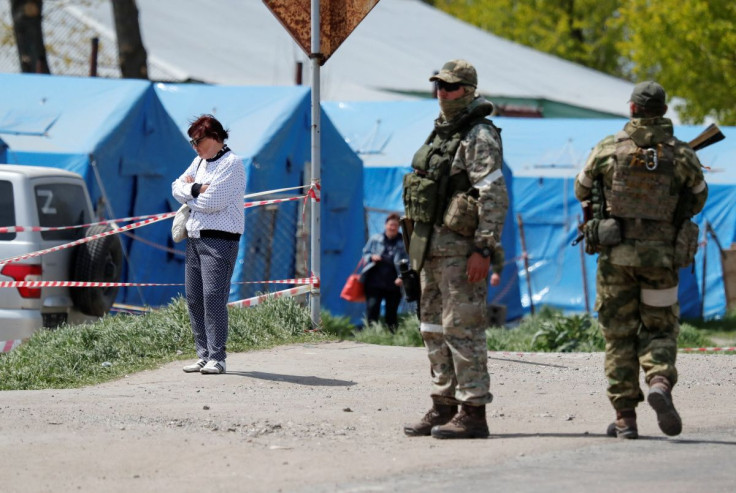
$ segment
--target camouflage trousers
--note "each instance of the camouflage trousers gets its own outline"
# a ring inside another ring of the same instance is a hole
[[[421,320],[420,327],[423,340],[428,351],[432,381],[432,397],[435,402],[447,404],[467,403],[473,405],[485,405],[493,400],[490,391],[490,377],[487,370],[486,313],[487,280],[470,284],[466,275],[467,256],[436,256],[426,259],[421,275],[422,296],[421,301]]]
[[[678,272],[674,269],[659,267],[634,267],[617,265],[598,259],[596,308],[602,333],[606,341],[605,362],[605,371],[608,381],[607,396],[616,410],[632,409],[644,399],[639,383],[640,368],[644,370],[645,382],[649,383],[654,376],[664,376],[674,385],[678,377],[675,365],[677,352],[677,338],[679,334],[679,304],[677,300]]]

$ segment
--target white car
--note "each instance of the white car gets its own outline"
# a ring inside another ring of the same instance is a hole
[[[0,165],[0,227],[15,226],[30,227],[56,227],[88,224],[94,221],[93,210],[84,179],[78,174],[56,168],[16,165]],[[27,338],[42,327],[54,328],[65,322],[73,324],[99,318],[109,311],[117,294],[118,288],[79,288],[57,287],[21,288],[0,288],[0,341],[12,341]],[[36,257],[0,264],[0,281],[94,281],[119,282],[122,269],[122,243],[117,235],[110,235],[77,246]],[[64,244],[108,230],[106,224],[89,227],[51,231],[22,231],[0,232],[0,261]]]

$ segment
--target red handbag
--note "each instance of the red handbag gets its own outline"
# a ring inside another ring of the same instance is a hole
[[[351,302],[363,302],[366,300],[364,286],[360,279],[360,275],[356,273],[363,263],[363,259],[361,259],[356,267],[355,271],[349,276],[341,292],[340,296],[341,298]]]

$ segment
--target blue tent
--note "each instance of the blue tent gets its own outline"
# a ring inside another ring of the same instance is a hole
[[[322,106],[343,135],[346,141],[363,159],[365,166],[364,204],[367,211],[369,235],[383,230],[383,223],[388,211],[403,211],[401,192],[403,175],[410,171],[410,165],[413,155],[426,139],[438,114],[437,100],[396,102],[323,102]],[[513,260],[516,256],[516,230],[512,205],[509,210],[502,237],[507,263],[502,274],[501,287],[489,289],[489,302],[506,305],[506,319],[511,320],[521,317],[522,311],[519,296],[517,269]],[[508,186],[513,182],[510,170],[504,165],[504,176]],[[507,132],[504,128],[502,135],[505,141]]]
[[[191,149],[159,101],[150,83],[143,81],[14,74],[0,74],[3,97],[0,101],[0,134],[8,147],[4,161],[10,164],[40,165],[61,168],[76,172],[85,177],[93,203],[98,207],[98,213],[108,218],[118,218],[165,212],[169,211],[170,182],[177,176],[179,164],[191,159]],[[131,231],[140,241],[124,238],[127,260],[123,280],[130,282],[172,282],[183,277],[181,263],[168,249],[170,220]],[[165,304],[179,292],[179,288],[150,287],[139,290],[134,288],[120,289],[118,302],[154,305]]]
[[[520,261],[519,265],[524,309],[529,313],[532,301],[535,306],[547,305],[573,312],[583,311],[587,308],[594,310],[596,257],[582,254],[579,248],[569,246],[577,234],[576,228],[582,213],[574,194],[574,180],[594,145],[604,137],[621,129],[627,120],[545,119],[538,120],[499,118],[497,123],[504,128],[505,159],[514,172],[513,190],[515,210],[521,215],[530,265],[528,278]],[[725,249],[735,240],[736,214],[732,205],[736,197],[736,168],[730,164],[736,161],[736,129],[724,128],[727,139],[699,152],[701,162],[712,169],[705,172],[710,191],[705,210],[695,218],[704,232],[705,220],[711,223]],[[719,251],[713,242],[709,242],[706,250],[700,248],[693,269],[681,269],[679,290],[682,317],[697,317],[702,313],[707,317],[723,315],[726,310]],[[685,141],[695,137],[703,128],[694,126],[677,126],[674,134]],[[707,255],[705,296],[702,291],[703,255]],[[527,281],[531,284],[531,302],[526,289]]]
[[[228,144],[243,160],[246,170],[246,194],[309,185],[310,139],[310,89],[303,87],[234,87],[195,84],[155,84],[155,91],[184,136],[191,120],[204,113],[214,114],[230,132]],[[333,314],[350,316],[356,322],[362,315],[364,306],[339,299],[339,294],[343,284],[359,259],[363,242],[364,220],[362,212],[363,163],[343,140],[327,117],[323,116],[321,122],[321,255],[321,305]],[[246,229],[233,278],[237,282],[253,282],[293,278],[297,272],[306,274],[309,237],[302,228],[308,221],[303,214],[305,201],[284,203],[273,207],[258,207],[246,210]],[[230,300],[251,296],[260,291],[275,291],[287,287],[259,284],[232,284]],[[181,170],[190,163],[193,154],[178,163]],[[285,197],[284,193],[259,199]],[[292,191],[287,194],[296,195],[305,191]]]

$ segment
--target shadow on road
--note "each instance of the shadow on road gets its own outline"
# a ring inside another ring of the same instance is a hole
[[[491,433],[490,438],[555,438],[589,438],[594,437],[611,438],[604,434],[595,434],[584,432],[582,433],[520,433],[498,434]]]
[[[624,443],[628,440],[621,440],[608,436],[603,433],[598,434],[585,432],[583,433],[529,433],[491,434],[489,438],[568,438],[602,438],[614,443]],[[661,441],[680,444],[691,445],[709,444],[710,445],[728,445],[732,446],[736,445],[736,441],[715,440],[676,438],[670,438],[662,436],[642,436],[640,435],[638,439],[633,441]]]
[[[265,380],[292,383],[301,385],[335,387],[348,387],[356,385],[357,382],[334,379],[328,379],[312,376],[285,375],[281,374],[259,372],[255,371],[228,371],[226,375],[235,375]]]
[[[555,364],[527,361],[517,359],[500,357],[495,357],[489,356],[488,359],[491,360],[503,361],[508,362],[524,364],[539,366],[557,368],[570,368],[565,365],[559,365]]]

